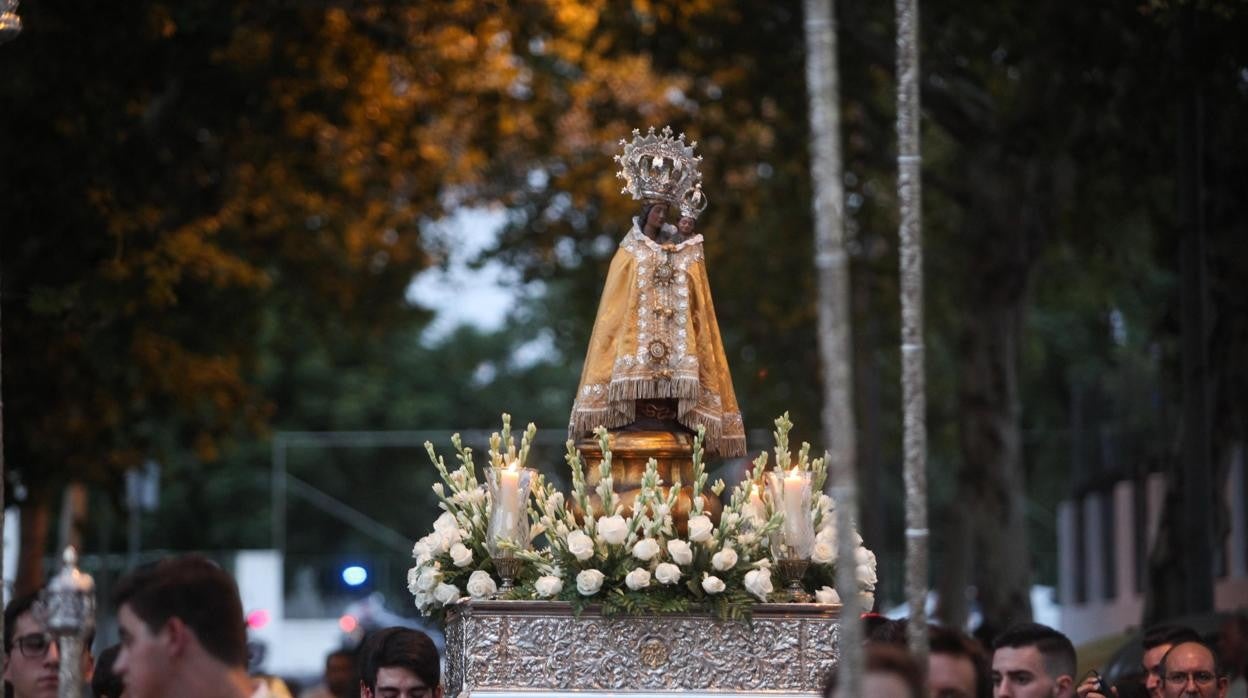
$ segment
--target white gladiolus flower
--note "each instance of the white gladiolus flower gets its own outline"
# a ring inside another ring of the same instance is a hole
[[[873,588],[878,581],[875,568],[867,565],[858,565],[855,569],[855,577],[858,583],[861,585]]]
[[[681,575],[680,568],[675,564],[663,562],[657,565],[654,574],[655,579],[661,583],[667,585],[673,584],[679,580]]]
[[[416,580],[416,586],[419,591],[432,592],[441,581],[442,577],[439,569],[435,567],[425,567],[420,572]]]
[[[560,492],[556,492],[547,499],[546,505],[549,510],[555,510],[564,505],[564,495]]]
[[[597,522],[597,531],[600,538],[606,543],[615,545],[624,543],[627,537],[628,531],[628,526],[623,517],[618,515],[600,517]]]
[[[465,567],[471,564],[473,560],[473,551],[461,543],[456,543],[450,548],[449,553],[455,566],[460,568]]]
[[[562,538],[567,536],[569,532],[567,525],[563,521],[559,521],[555,527],[555,531],[558,536]]]
[[[817,540],[812,551],[811,560],[817,564],[827,564],[835,561],[835,551],[833,547],[826,542]]]
[[[444,487],[442,483],[436,483],[432,485],[432,489],[439,498],[444,497]]]
[[[641,568],[635,568],[626,575],[625,579],[625,583],[628,588],[635,591],[649,586],[651,577],[650,573],[647,569]]]
[[[697,542],[704,542],[710,539],[713,529],[713,525],[709,517],[704,515],[698,515],[688,519],[688,529],[690,541]]]
[[[735,550],[729,546],[712,555],[711,565],[715,570],[723,572],[731,569],[738,563],[738,556]]]
[[[686,565],[692,563],[692,550],[688,542],[677,539],[667,541],[667,548],[669,553],[674,561],[679,564]]]
[[[567,549],[578,560],[583,561],[588,559],[594,555],[594,543],[591,537],[579,530],[575,530],[570,532],[567,536]]]
[[[454,585],[444,583],[440,583],[435,589],[433,593],[434,599],[443,605],[447,605],[457,600],[460,595],[459,589]]]
[[[485,598],[497,592],[497,586],[489,573],[483,570],[476,570],[470,577],[466,585],[467,592],[474,598]]]
[[[737,537],[737,541],[743,546],[752,546],[758,541],[758,535],[751,531],[746,531],[740,533]]]
[[[874,594],[869,591],[859,591],[858,596],[860,608],[863,612],[869,612],[873,610],[874,606]]]
[[[597,593],[601,588],[605,576],[601,571],[594,569],[580,571],[576,578],[576,584],[578,592],[584,596],[591,596]]]
[[[723,592],[725,589],[725,583],[719,578],[705,573],[701,585],[703,590],[709,594],[717,594]]]
[[[670,514],[670,507],[666,504],[660,504],[654,507],[656,517],[661,518],[665,517]]]
[[[875,562],[875,555],[871,550],[860,546],[855,551],[855,563],[859,565],[870,565],[874,566]]]
[[[650,561],[659,551],[659,546],[657,540],[650,538],[644,538],[636,543],[633,547],[632,551],[632,555],[636,558],[643,561]]]
[[[546,575],[538,578],[535,582],[535,590],[538,596],[545,598],[550,598],[555,596],[561,592],[563,587],[563,582],[561,578],[551,575]]]
[[[773,591],[772,581],[770,575],[770,570],[766,568],[760,568],[747,572],[744,578],[744,584],[748,592],[756,596],[761,601],[766,602],[769,594]]]
[[[724,513],[722,516],[722,522],[727,529],[730,529],[737,524],[741,517],[737,512],[730,511]]]
[[[816,603],[823,604],[840,604],[841,602],[839,595],[835,589],[829,586],[825,586],[816,591],[815,595]]]

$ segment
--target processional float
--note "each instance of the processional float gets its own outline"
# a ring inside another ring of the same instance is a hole
[[[446,620],[448,697],[560,695],[711,696],[740,695],[798,696],[817,692],[838,657],[840,599],[834,589],[836,565],[853,565],[863,605],[871,607],[876,559],[853,530],[843,532],[855,545],[854,560],[836,560],[838,534],[832,499],[822,494],[828,473],[823,458],[811,458],[808,443],[791,452],[788,415],[776,419],[774,457],[761,452],[745,478],[728,495],[723,480],[707,487],[706,456],[745,457],[745,433],[712,303],[697,219],[707,206],[695,143],[654,128],[619,143],[622,189],[641,206],[610,265],[569,422],[566,458],[573,488],[566,496],[527,464],[536,429],[531,423],[516,443],[507,414],[479,471],[472,451],[453,436],[456,468],[425,444],[442,481],[433,487],[444,512],[416,546],[408,584],[420,611]]]

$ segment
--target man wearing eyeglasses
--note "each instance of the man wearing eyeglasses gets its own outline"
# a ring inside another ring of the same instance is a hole
[[[1216,654],[1212,648],[1201,642],[1185,642],[1176,645],[1167,653],[1162,663],[1163,695],[1167,698],[1195,697],[1202,698],[1226,698],[1228,683],[1227,677],[1222,674]]]
[[[5,610],[4,644],[6,653],[3,677],[7,688],[11,689],[13,698],[57,698],[59,685],[58,674],[60,661],[59,650],[54,639],[47,631],[46,626],[37,613],[39,609],[37,595],[33,594],[13,599]],[[93,638],[88,637],[85,643],[82,672],[84,682],[90,683],[94,666],[94,660],[89,649]]]

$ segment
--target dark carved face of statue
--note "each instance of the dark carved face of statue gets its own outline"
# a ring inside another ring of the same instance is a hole
[[[646,218],[643,224],[643,232],[652,235],[660,229],[665,220],[666,210],[666,205],[662,203],[658,203],[651,206],[646,214]]]
[[[680,218],[677,224],[677,229],[681,235],[687,237],[692,235],[694,231],[696,223],[695,219],[685,216]]]

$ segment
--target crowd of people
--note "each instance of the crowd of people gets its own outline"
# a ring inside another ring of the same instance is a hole
[[[1146,630],[1139,673],[1110,685],[1095,671],[1077,679],[1076,649],[1067,637],[1053,628],[1031,622],[1011,627],[991,641],[991,651],[964,632],[938,626],[930,627],[927,667],[921,667],[906,649],[906,622],[870,615],[863,618],[866,632],[861,698],[1138,698],[1243,698],[1245,672],[1244,644],[1248,637],[1245,619],[1237,618],[1222,632],[1222,649],[1234,662],[1225,662],[1218,649],[1188,627],[1165,625]],[[81,669],[96,698],[286,698],[291,695],[282,682],[248,674],[248,646],[242,606],[235,581],[216,564],[198,555],[167,559],[133,573],[119,584],[114,596],[121,642],[93,656],[88,636]],[[355,650],[337,650],[327,657],[324,684],[304,693],[301,698],[442,698],[440,656],[432,639],[417,630],[395,627],[374,632]],[[57,698],[60,651],[37,609],[37,596],[16,597],[5,609],[3,678],[7,698]],[[837,695],[835,673],[828,677],[824,698]]]
[[[929,626],[929,655],[925,672],[906,650],[906,621],[867,616],[861,698],[1117,698],[1242,698],[1245,694],[1245,670],[1242,643],[1244,618],[1234,619],[1223,634],[1223,648],[1234,655],[1239,667],[1223,660],[1219,650],[1191,628],[1174,625],[1153,626],[1144,633],[1140,670],[1111,684],[1095,670],[1077,679],[1077,653],[1069,638],[1053,628],[1035,623],[1018,624],[994,638],[990,650],[963,632],[939,626]],[[828,677],[824,698],[838,696],[836,671]]]
[[[96,698],[283,698],[290,695],[282,682],[248,673],[249,654],[243,609],[236,584],[229,574],[204,557],[188,556],[167,559],[139,570],[120,582],[113,598],[117,612],[120,642],[95,655],[89,650],[93,638],[87,637],[82,658],[82,675]],[[442,698],[439,650],[428,636],[416,630],[394,627],[372,633],[355,652],[335,652],[327,661],[326,684],[307,694],[316,698]],[[58,698],[60,657],[58,647],[37,610],[37,595],[16,598],[5,607],[4,645],[7,654],[3,674],[7,698]]]

